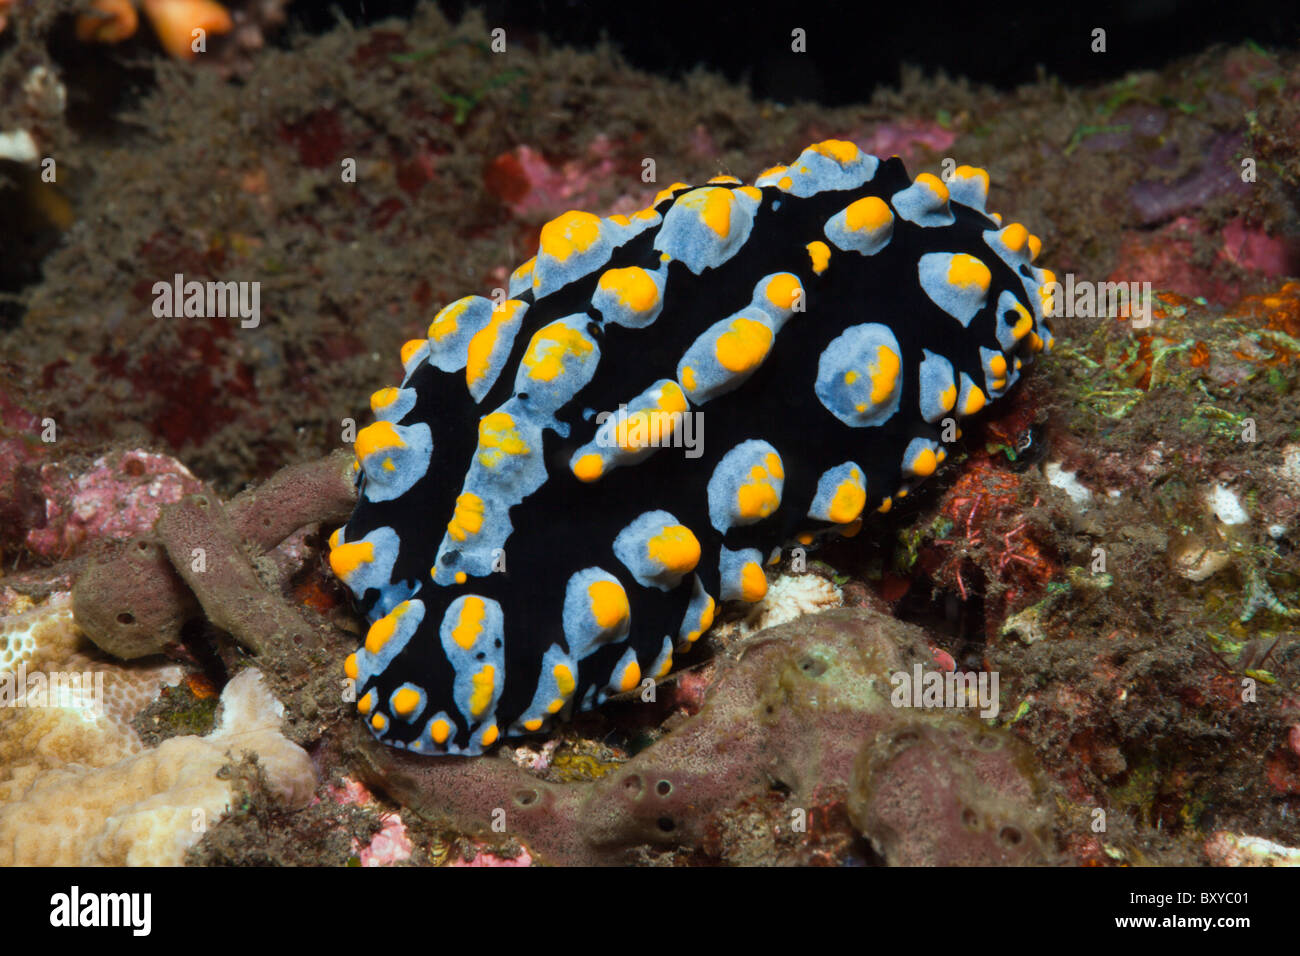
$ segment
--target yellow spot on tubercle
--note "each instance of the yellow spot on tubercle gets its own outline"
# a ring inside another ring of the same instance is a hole
[[[473,297],[464,297],[446,306],[438,312],[427,331],[428,338],[439,342],[457,331],[459,324],[459,318],[473,301]]]
[[[363,461],[377,452],[398,448],[407,447],[396,431],[392,423],[384,421],[378,421],[358,431],[354,448],[357,458]]]
[[[453,628],[451,634],[454,642],[463,649],[468,650],[472,648],[482,632],[482,625],[485,617],[486,605],[482,598],[475,596],[470,596],[465,601],[461,609],[457,623]]]
[[[1018,340],[1024,337],[1032,329],[1033,321],[1033,317],[1024,306],[1018,302],[1013,305],[1013,309],[1018,317],[1012,330],[1013,337]]]
[[[738,373],[752,370],[762,362],[770,349],[773,338],[771,330],[761,322],[741,317],[733,320],[728,329],[720,335],[715,345],[715,354],[720,364],[729,371]]]
[[[1036,260],[1041,252],[1042,243],[1040,238],[1030,233],[1027,241],[1029,257],[1031,261]]]
[[[344,662],[344,666],[345,676],[354,681],[358,678],[358,666],[356,654],[354,653],[348,655]]]
[[[374,702],[374,695],[372,690],[357,700],[357,710],[362,714],[368,714],[372,707]]]
[[[916,178],[914,182],[918,184],[922,184],[929,188],[934,194],[939,204],[943,204],[949,201],[950,195],[946,185],[934,175],[929,173],[921,173]]]
[[[647,270],[637,266],[627,268],[611,269],[602,274],[598,284],[601,289],[615,295],[621,303],[636,312],[641,313],[647,312],[655,306],[659,300],[659,290]]]
[[[397,624],[409,608],[409,602],[402,602],[386,615],[376,620],[368,629],[365,644],[366,651],[371,654],[378,654],[395,632]]]
[[[807,244],[806,248],[810,257],[814,273],[819,275],[825,271],[829,264],[830,250],[826,243],[818,240]]]
[[[434,741],[440,745],[446,742],[450,734],[450,726],[446,720],[438,719],[431,724],[430,729],[430,734]]]
[[[750,481],[740,485],[737,491],[737,502],[740,515],[749,520],[757,520],[768,516],[780,506],[780,500],[776,490],[770,481],[784,477],[783,467],[779,457],[770,453],[765,459],[766,467],[757,465],[751,468],[749,474]]]
[[[594,345],[580,330],[576,330],[558,320],[537,331],[532,338],[522,360],[525,369],[533,380],[551,382],[564,373],[566,360],[572,356],[581,356],[593,351]]]
[[[694,391],[696,387],[696,379],[694,369],[688,366],[682,368],[680,379],[682,387],[689,391]]]
[[[660,678],[668,674],[672,667],[673,662],[672,653],[670,652],[667,656],[654,676]]]
[[[857,519],[866,503],[865,487],[862,482],[860,473],[854,469],[851,473],[851,478],[840,483],[832,499],[828,512],[829,519],[836,524],[844,524]]]
[[[527,454],[530,450],[516,428],[513,417],[509,413],[498,411],[485,416],[479,423],[479,441],[477,455],[478,461],[487,468],[494,468],[506,455],[513,456]]]
[[[690,631],[685,639],[692,644],[712,625],[716,609],[716,603],[711,595],[706,595],[706,604],[697,623],[697,629]]]
[[[786,171],[788,167],[781,165],[775,166],[765,170],[758,175],[757,179],[762,179],[782,173]]]
[[[732,184],[739,185],[742,181],[736,177],[729,175],[717,175],[706,181],[711,184]]]
[[[588,594],[593,618],[602,630],[610,630],[620,627],[630,615],[630,609],[626,592],[618,582],[601,580],[588,585]]]
[[[792,187],[793,183],[792,178],[788,176],[783,176],[778,181],[777,186],[783,191],[787,191]]]
[[[458,496],[453,515],[447,526],[449,536],[459,542],[463,542],[471,535],[478,534],[482,527],[485,509],[484,501],[476,494],[465,492]]]
[[[984,169],[967,165],[963,165],[956,168],[954,175],[958,178],[966,179],[969,178],[979,178],[982,182],[984,191],[987,192],[990,182],[988,173]]]
[[[901,359],[891,348],[882,345],[878,349],[876,365],[871,368],[872,384],[871,401],[873,405],[880,405],[894,390],[901,364]]]
[[[553,669],[553,675],[556,680],[558,690],[561,696],[568,697],[573,693],[576,685],[571,671],[567,665],[561,664],[556,664]]]
[[[948,281],[952,284],[964,288],[977,288],[983,293],[987,291],[991,282],[991,273],[987,266],[976,257],[963,253],[959,253],[953,256],[947,275]]]
[[[489,372],[491,365],[491,355],[499,339],[502,327],[510,322],[519,308],[525,304],[521,301],[512,299],[504,302],[500,308],[494,308],[488,323],[471,338],[467,352],[466,378],[467,384],[473,385]]]
[[[394,711],[401,716],[408,716],[414,711],[420,700],[420,694],[410,688],[402,688],[395,693],[392,699],[392,706]]]
[[[672,198],[677,191],[682,189],[689,188],[689,184],[680,182],[676,182],[657,193],[652,202],[652,207],[657,205],[664,200]]]
[[[380,731],[384,730],[387,724],[387,721],[383,714],[375,713],[371,719],[371,724],[374,729]]]
[[[744,565],[741,572],[741,599],[749,603],[757,602],[765,596],[768,587],[766,577],[760,565],[751,561]]]
[[[778,308],[784,310],[790,310],[804,291],[797,277],[789,273],[779,273],[767,284],[766,295],[769,301]]]
[[[854,161],[861,155],[861,151],[857,145],[851,142],[833,139],[814,144],[809,148],[814,151],[834,160],[842,166],[846,166]]]
[[[539,239],[539,253],[563,262],[567,261],[572,254],[586,252],[599,238],[601,220],[597,215],[577,210],[570,210],[550,221],[542,228]]]
[[[963,414],[970,415],[974,414],[984,407],[986,403],[986,398],[983,392],[977,386],[973,386],[969,393],[964,407],[962,410]]]
[[[589,453],[582,456],[573,463],[573,472],[580,481],[588,483],[598,480],[603,475],[603,460],[599,454]]]
[[[535,718],[523,722],[523,725],[525,729],[531,732],[539,731],[543,725],[543,720],[540,718]]]
[[[339,526],[329,537],[328,542],[330,549],[337,548],[342,542],[343,528]]]
[[[869,196],[858,200],[848,206],[845,211],[846,218],[845,225],[851,231],[875,231],[889,224],[892,220],[892,215],[887,204],[880,197]]]
[[[399,389],[392,387],[386,387],[375,392],[371,395],[370,402],[372,412],[378,413],[379,410],[392,404],[399,397]]]
[[[958,392],[955,383],[944,389],[940,396],[941,407],[946,411],[950,411],[955,404]]]
[[[481,742],[482,746],[489,746],[495,742],[499,735],[499,728],[494,723],[484,730],[481,736]]]
[[[341,544],[332,550],[329,556],[330,565],[335,576],[345,580],[363,563],[368,564],[374,560],[374,546],[372,542],[360,541]]]
[[[890,511],[892,507],[892,498],[886,497],[877,509],[879,513],[886,513]]]
[[[735,191],[757,201],[761,201],[762,195],[761,190],[752,186],[742,186]]]
[[[620,690],[625,692],[631,690],[637,686],[640,681],[640,668],[637,660],[631,660],[624,670],[618,685]]]
[[[495,667],[489,663],[471,677],[472,690],[469,702],[469,708],[471,716],[478,717],[485,711],[491,702],[495,687]]]
[[[556,664],[552,672],[556,682],[558,692],[560,696],[549,704],[547,708],[548,712],[553,714],[562,709],[566,700],[572,695],[576,685],[572,672],[568,666],[563,664]]]
[[[994,376],[1000,378],[1005,376],[1007,369],[1007,363],[1005,357],[1000,354],[990,358],[989,365],[990,370]]]
[[[457,571],[454,577],[455,581],[459,584],[463,584],[467,581],[468,577],[467,573],[463,571]]]
[[[667,526],[658,534],[651,537],[647,544],[647,552],[650,559],[661,565],[667,571],[675,575],[682,575],[694,569],[698,563],[701,555],[701,547],[699,541],[689,528],[681,524]]]
[[[627,414],[616,421],[614,439],[619,448],[625,452],[634,452],[660,444],[675,432],[680,417],[687,409],[686,400],[681,388],[674,382],[669,381],[659,390],[654,407]]]
[[[535,265],[536,257],[534,256],[516,268],[512,274],[512,278],[518,280],[523,280],[531,275]]]
[[[836,529],[841,536],[848,538],[854,537],[861,531],[862,524],[861,518],[846,525],[841,526]]]
[[[1013,252],[1021,252],[1025,247],[1029,238],[1029,234],[1026,228],[1020,223],[1013,223],[1002,230],[1003,243]]]
[[[911,463],[910,467],[913,472],[920,476],[928,476],[934,473],[937,466],[936,457],[933,450],[924,447],[916,456]]]
[[[730,190],[720,187],[700,187],[686,194],[677,201],[679,205],[694,210],[706,226],[719,237],[727,237],[731,230],[731,213],[735,201]]]
[[[404,366],[408,364],[414,354],[421,348],[427,345],[427,339],[412,339],[404,343],[401,348],[400,353],[401,362]]]

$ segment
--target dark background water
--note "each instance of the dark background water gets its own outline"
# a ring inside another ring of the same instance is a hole
[[[1152,68],[1215,44],[1252,40],[1268,47],[1294,45],[1300,37],[1300,4],[1290,0],[1251,3],[1156,0],[1078,3],[1044,2],[1034,4],[877,2],[833,3],[753,3],[707,0],[595,3],[580,0],[488,1],[443,0],[439,5],[453,20],[472,7],[483,11],[488,23],[526,34],[543,34],[554,43],[589,47],[604,35],[638,68],[673,76],[702,65],[748,83],[755,96],[787,101],[802,99],[837,105],[866,100],[877,85],[895,84],[904,63],[1006,89],[1035,80],[1039,66],[1069,84],[1112,79],[1132,70]],[[338,4],[295,3],[291,16],[311,31],[330,29],[340,12],[356,23],[409,14],[417,0],[346,0]],[[809,56],[790,56],[790,31],[797,26],[807,31]],[[1092,30],[1106,29],[1107,53],[1092,53]]]

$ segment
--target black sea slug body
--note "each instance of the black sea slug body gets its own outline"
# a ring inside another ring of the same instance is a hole
[[[330,564],[372,622],[363,646],[344,663],[373,734],[388,744],[427,754],[478,754],[503,737],[546,731],[552,720],[661,675],[709,628],[718,600],[758,601],[768,589],[763,566],[782,544],[854,528],[867,508],[884,511],[945,460],[943,420],[971,415],[1008,392],[1032,354],[1051,345],[1049,272],[1032,266],[1041,243],[1023,227],[984,212],[989,177],[983,170],[958,166],[947,183],[928,173],[910,181],[900,159],[878,160],[851,143],[831,140],[808,147],[793,164],[766,170],[751,187],[725,176],[698,187],[674,184],[632,217],[567,212],[542,228],[538,255],[511,274],[508,298],[465,297],[440,310],[423,338],[403,346],[404,381],[371,397],[376,421],[357,435],[360,500],[349,522],[331,538]]]

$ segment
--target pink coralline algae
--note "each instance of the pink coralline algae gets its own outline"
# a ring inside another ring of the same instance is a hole
[[[872,155],[883,156],[899,155],[909,167],[918,164],[930,154],[943,155],[957,139],[957,133],[935,123],[922,120],[903,119],[894,122],[878,124],[871,132],[859,136],[851,132],[845,138],[860,142],[864,150]]]
[[[1300,251],[1284,239],[1272,236],[1237,219],[1226,224],[1216,237],[1205,224],[1189,217],[1181,216],[1153,231],[1136,230],[1125,233],[1119,252],[1119,261],[1107,281],[1128,281],[1137,275],[1152,283],[1153,288],[1172,291],[1188,296],[1199,296],[1218,304],[1229,304],[1237,300],[1243,290],[1240,281],[1225,281],[1218,277],[1213,266],[1199,266],[1195,256],[1197,240],[1209,239],[1218,246],[1214,263],[1230,263],[1240,268],[1271,277],[1293,274],[1300,268]]]
[[[513,214],[520,217],[552,216],[566,209],[598,206],[603,192],[620,171],[615,147],[606,136],[596,136],[580,156],[560,162],[549,160],[539,151],[527,145],[522,145],[493,159],[484,174],[486,188],[507,205]],[[640,197],[624,197],[610,213],[631,212],[644,206],[657,190],[651,183]]]
[[[356,840],[352,840],[352,848],[362,867],[374,867],[392,865],[409,860],[412,852],[412,844],[407,834],[405,826],[399,814],[385,811],[379,814],[381,828],[364,847]],[[340,805],[377,806],[373,796],[364,784],[352,777],[344,777],[339,784],[332,784],[326,788],[331,800]],[[320,802],[318,797],[313,803]]]
[[[27,533],[26,544],[35,553],[44,557],[63,558],[76,552],[87,542],[103,539],[125,539],[148,531],[154,525],[164,505],[179,501],[184,495],[200,491],[202,485],[184,465],[169,456],[134,450],[97,458],[87,470],[76,472],[61,463],[44,464],[39,471],[39,487],[45,501],[44,522]]]

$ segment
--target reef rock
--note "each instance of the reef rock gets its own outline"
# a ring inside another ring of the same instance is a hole
[[[106,767],[92,768],[70,765],[47,771],[0,809],[0,865],[180,865],[187,851],[230,806],[233,793],[231,782],[218,778],[218,771],[248,750],[257,754],[271,793],[291,808],[306,806],[317,783],[308,754],[279,733],[283,708],[265,687],[261,672],[251,669],[239,673],[223,690],[217,727],[205,737],[179,736]]]

